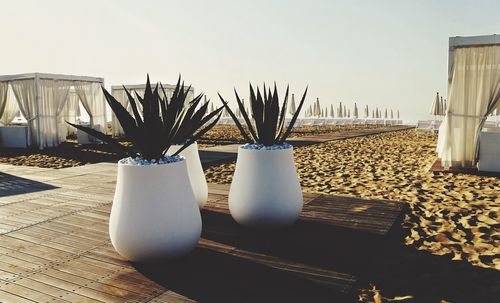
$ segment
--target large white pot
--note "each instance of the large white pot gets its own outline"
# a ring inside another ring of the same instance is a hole
[[[119,163],[116,188],[110,217],[109,228],[110,239],[117,252],[126,259],[133,261],[149,261],[158,259],[178,257],[188,253],[196,246],[201,234],[201,215],[189,181],[185,159],[178,162],[159,165],[146,165],[142,166]]]
[[[229,194],[229,209],[233,218],[240,224],[254,227],[271,228],[285,227],[294,223],[297,219],[302,209],[303,203],[303,197],[295,166],[292,147],[282,150],[250,150],[239,147],[235,171]]]
[[[208,199],[208,187],[206,179],[201,162],[199,154],[198,147],[197,143],[195,142],[182,151],[180,155],[185,157],[187,161],[187,167],[189,176],[195,197],[197,201],[200,208],[204,207]],[[167,152],[171,155],[173,154],[183,146],[181,145],[172,145]]]

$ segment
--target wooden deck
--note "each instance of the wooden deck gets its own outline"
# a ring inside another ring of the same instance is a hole
[[[239,227],[227,213],[227,186],[211,184],[208,207],[202,211],[203,223],[202,238],[194,252],[184,259],[160,264],[132,264],[122,259],[114,250],[108,238],[108,219],[115,186],[116,164],[102,163],[57,170],[31,167],[18,167],[0,164],[0,302],[187,302],[191,301],[242,302],[268,301],[351,302],[353,288],[359,276],[370,264],[391,227],[399,220],[403,207],[402,202],[374,201],[324,195],[304,194],[306,203],[300,221],[286,231],[260,232]]]
[[[295,146],[304,146],[318,144],[338,140],[342,140],[359,137],[379,134],[410,129],[415,127],[411,126],[404,126],[400,125],[398,126],[389,126],[371,129],[351,130],[328,134],[322,134],[311,136],[306,136],[290,138],[286,141]],[[222,145],[206,148],[200,150],[200,156],[203,163],[204,167],[228,162],[236,160],[238,148],[241,144],[228,144],[226,145]]]

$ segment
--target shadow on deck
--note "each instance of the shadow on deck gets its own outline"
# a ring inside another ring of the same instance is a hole
[[[36,181],[0,172],[0,197],[24,194],[36,192],[58,188],[55,186],[41,182]]]

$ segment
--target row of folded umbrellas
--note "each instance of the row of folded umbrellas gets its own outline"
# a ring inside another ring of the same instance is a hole
[[[384,112],[377,107],[371,110],[371,117],[368,105],[366,105],[361,116],[357,105],[355,102],[352,110],[340,102],[336,108],[332,103],[329,108],[328,106],[322,107],[320,104],[319,98],[317,98],[315,102],[305,109],[305,118],[311,118],[315,117],[322,118],[367,118],[382,119],[380,118],[389,119],[399,119],[400,115],[399,110],[395,111],[386,108]],[[291,115],[293,115],[297,109],[294,94],[292,94],[290,102],[287,111]],[[235,114],[238,118],[242,117],[239,107],[235,110]],[[229,117],[229,114],[225,109],[222,116]],[[245,108],[246,112],[250,112],[250,108]],[[213,111],[213,104],[211,104],[212,108]]]

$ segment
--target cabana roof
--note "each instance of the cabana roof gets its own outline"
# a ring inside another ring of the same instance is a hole
[[[0,75],[0,82],[12,81],[17,80],[37,79],[58,80],[77,81],[90,82],[96,82],[104,84],[104,78],[98,77],[83,76],[69,75],[62,74],[40,73],[36,72],[34,73],[29,73],[9,75]]]
[[[120,90],[124,90],[123,89],[124,86],[128,90],[141,90],[145,89],[146,85],[147,84],[131,84],[127,85],[116,85],[111,86],[112,91]],[[174,90],[176,86],[177,85],[170,84],[166,84],[163,82],[161,82],[162,86],[166,89],[170,90]],[[156,82],[151,82],[151,86],[154,87],[156,84]],[[190,92],[194,92],[194,87],[190,87]],[[186,89],[189,86],[185,86]]]

